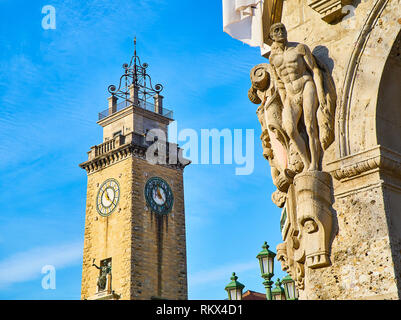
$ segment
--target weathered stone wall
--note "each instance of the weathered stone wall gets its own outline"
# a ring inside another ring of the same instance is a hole
[[[133,167],[133,163],[131,159],[127,159],[107,167],[88,176],[86,213],[84,247],[81,298],[86,299],[92,296],[96,293],[97,283],[97,278],[99,275],[99,270],[92,266],[92,260],[96,257],[96,264],[99,265],[100,260],[112,257],[112,289],[124,299],[130,299],[131,267],[132,254],[131,247],[132,221],[132,196],[131,187],[133,183],[133,178],[132,173]],[[114,212],[108,217],[103,217],[99,215],[96,209],[96,199],[99,187],[103,182],[110,178],[114,178],[119,182],[120,188],[120,198],[118,206]]]
[[[112,289],[123,299],[149,299],[157,296],[169,299],[187,299],[186,243],[185,236],[185,220],[182,170],[158,165],[153,165],[138,157],[132,156],[88,175],[87,203],[85,229],[84,254],[81,298],[86,299],[96,294],[96,286],[99,270],[92,266],[92,259],[96,258],[97,265],[101,259],[112,258]],[[154,175],[162,178],[169,183],[174,195],[174,202],[172,212],[163,217],[151,213],[146,207],[146,201],[144,195],[145,182]],[[99,187],[105,180],[113,177],[120,183],[121,196],[117,209],[108,217],[101,217],[96,210],[96,198]]]
[[[156,129],[156,128],[162,130],[167,136],[169,120],[165,118],[163,119],[158,115],[150,111],[142,109],[136,106],[132,106],[122,109],[125,111],[118,112],[103,119],[98,122],[103,128],[103,142],[113,138],[116,132],[121,131],[121,135],[127,135],[132,132],[140,134],[146,134],[147,130]]]
[[[327,65],[334,79],[338,96],[336,118],[336,140],[325,153],[323,161],[323,170],[332,173],[334,188],[333,192],[335,216],[333,238],[330,257],[332,265],[326,268],[305,270],[305,289],[300,292],[300,299],[399,299],[401,290],[401,198],[401,158],[398,138],[401,132],[399,82],[394,84],[395,76],[386,74],[399,69],[386,67],[386,63],[401,28],[401,4],[399,0],[384,0],[352,1],[354,17],[330,25],[322,20],[318,13],[309,7],[306,0],[284,1],[282,22],[287,26],[288,40],[307,44],[316,56]],[[384,108],[390,101],[399,107]],[[393,122],[386,127],[388,121]]]
[[[181,170],[150,164],[145,160],[135,158],[133,169],[133,225],[134,230],[132,234],[132,274],[131,299],[150,299],[152,295],[170,299],[187,299],[187,279],[185,223],[183,179]],[[171,213],[165,216],[154,214],[144,208],[146,203],[144,192],[146,181],[153,176],[162,177],[170,186],[174,195],[174,201]]]
[[[337,213],[336,220],[338,226],[336,235],[333,240],[331,256],[332,266],[321,269],[307,269],[305,289],[300,296],[304,299],[366,299],[397,298],[397,289],[395,281],[395,275],[391,257],[391,251],[387,221],[386,220],[382,189],[380,185],[360,190],[335,197],[336,201],[334,207]]]

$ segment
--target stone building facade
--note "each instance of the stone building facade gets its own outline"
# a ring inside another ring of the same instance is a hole
[[[329,187],[326,201],[324,188],[309,187],[317,203],[315,223],[307,224],[298,218],[305,213],[300,205],[302,193],[297,193],[297,178],[304,174],[306,170],[293,171],[290,182],[283,193],[282,183],[274,181],[278,188],[278,194],[273,195],[273,201],[283,208],[282,223],[284,243],[276,248],[284,270],[289,271],[293,277],[299,279],[300,289],[300,299],[401,299],[401,291],[401,89],[401,2],[397,0],[375,0],[355,1],[333,0],[283,0],[281,17],[275,21],[265,15],[265,24],[272,25],[280,20],[286,27],[288,40],[306,45],[310,50],[319,68],[332,77],[336,95],[332,124],[333,141],[322,150],[319,172],[329,174],[329,179],[320,185]],[[266,102],[260,94],[261,72],[254,68],[251,73],[252,87],[251,100],[259,105],[258,115],[262,125],[262,141],[266,158],[273,168],[279,167],[280,150],[267,122],[278,116],[264,108]],[[320,264],[308,262],[308,250],[322,253],[328,258]],[[285,234],[289,229],[286,215],[296,215],[292,222],[299,225],[292,234]],[[270,58],[270,65],[260,67],[268,72],[281,72]],[[328,207],[331,223],[318,221]],[[328,234],[312,238],[313,233],[323,231]],[[268,84],[264,90],[271,99],[274,89],[268,92]],[[281,77],[268,76],[269,81],[274,82]],[[290,147],[285,150],[289,158],[292,151]],[[303,246],[303,256],[296,255]],[[316,85],[316,73],[311,72]],[[289,130],[282,129],[285,136]],[[299,203],[291,205],[291,200]]]

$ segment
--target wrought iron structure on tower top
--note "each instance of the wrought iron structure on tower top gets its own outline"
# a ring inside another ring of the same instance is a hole
[[[129,100],[129,85],[134,85],[138,87],[138,98],[146,102],[150,98],[158,94],[163,90],[163,86],[157,83],[153,89],[151,78],[147,72],[148,64],[144,63],[142,64],[136,50],[136,37],[134,40],[134,55],[131,59],[130,64],[124,63],[123,65],[124,73],[120,79],[119,87],[117,88],[113,85],[108,86],[108,90],[111,94],[121,98]]]
[[[136,37],[134,40],[134,54],[129,63],[123,63],[124,74],[120,78],[118,88],[114,85],[108,86],[108,91],[115,100],[121,99],[113,112],[110,112],[110,108],[100,113],[99,114],[99,121],[113,113],[133,105],[162,115],[173,120],[173,112],[163,107],[162,106],[162,97],[160,93],[163,89],[162,84],[156,84],[153,88],[151,77],[147,72],[148,64],[141,62],[136,50]],[[148,102],[152,98],[154,99],[154,103]]]

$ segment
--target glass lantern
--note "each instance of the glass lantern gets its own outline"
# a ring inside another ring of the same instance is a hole
[[[296,288],[294,280],[288,275],[282,279],[282,284],[284,285],[286,297],[287,300],[297,300],[298,298],[298,292]]]
[[[233,272],[232,276],[230,279],[232,280],[225,288],[228,294],[228,299],[231,300],[242,300],[242,292],[245,286],[237,280],[238,278],[235,274],[235,272]]]
[[[274,259],[276,255],[276,254],[268,249],[269,247],[265,241],[262,247],[263,250],[257,255],[257,259],[259,260],[261,272],[263,278],[272,278],[274,274]]]
[[[285,291],[283,287],[281,287],[281,284],[280,279],[277,279],[276,284],[275,282],[276,286],[272,291],[272,299],[275,300],[286,300],[286,296]]]

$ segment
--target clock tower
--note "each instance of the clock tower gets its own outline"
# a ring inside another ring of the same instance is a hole
[[[99,114],[98,124],[103,128],[103,142],[91,147],[88,153],[88,160],[79,166],[86,170],[88,178],[81,295],[81,299],[187,299],[187,282],[186,245],[183,171],[189,161],[182,158],[182,150],[175,144],[168,142],[167,127],[173,119],[173,112],[163,107],[162,85],[157,84],[153,86],[147,70],[149,65],[141,62],[135,51],[130,63],[122,65],[125,73],[121,76],[119,86],[109,86],[108,108]]]

